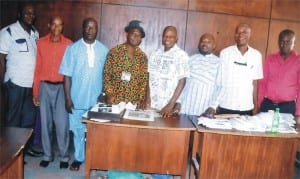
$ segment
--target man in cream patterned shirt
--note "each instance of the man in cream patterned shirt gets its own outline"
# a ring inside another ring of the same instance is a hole
[[[151,55],[148,63],[149,81],[149,85],[150,93],[148,93],[148,97],[150,97],[151,101],[151,108],[158,109],[163,117],[167,117],[172,115],[173,109],[177,99],[179,96],[185,84],[186,77],[189,75],[188,60],[188,56],[186,52],[179,48],[176,44],[177,40],[178,40],[176,27],[171,26],[167,26],[164,30],[162,40],[163,46],[156,51]]]

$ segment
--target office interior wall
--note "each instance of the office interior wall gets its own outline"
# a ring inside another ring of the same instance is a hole
[[[125,41],[125,35],[124,28],[130,20],[135,19],[141,20],[146,32],[146,36],[143,40],[141,47],[148,55],[161,45],[161,39],[163,28],[168,25],[172,25],[177,27],[179,36],[178,45],[186,50],[190,56],[197,52],[197,46],[199,38],[202,34],[207,32],[211,33],[215,36],[217,43],[217,47],[215,53],[218,55],[221,49],[229,45],[234,44],[234,32],[236,25],[242,22],[249,23],[253,29],[250,44],[253,47],[258,49],[263,55],[264,58],[267,53],[278,51],[277,41],[279,32],[286,28],[290,28],[294,30],[298,38],[296,40],[296,49],[300,53],[300,0],[205,0],[49,0],[45,1],[31,1],[35,4],[37,12],[37,19],[35,25],[39,31],[41,36],[45,35],[48,31],[47,26],[48,21],[51,16],[56,14],[62,16],[65,22],[64,34],[74,41],[79,39],[82,35],[82,20],[86,17],[93,17],[99,21],[99,32],[97,38],[110,48]],[[16,20],[16,8],[19,2],[6,0],[0,1],[0,9],[1,27],[8,25]]]

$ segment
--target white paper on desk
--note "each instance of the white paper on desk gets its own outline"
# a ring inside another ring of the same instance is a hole
[[[154,121],[154,113],[146,111],[137,111],[128,109],[127,108],[123,117],[125,119],[133,120],[148,121]]]
[[[133,104],[130,102],[127,103],[123,102],[118,103],[120,104],[112,105],[112,112],[115,113],[119,113],[126,109],[133,110],[135,110],[137,106],[136,104]]]
[[[110,120],[101,119],[91,118],[90,119],[90,120],[98,122],[110,122]]]
[[[257,117],[268,126],[271,126],[272,125],[273,117],[274,112],[272,111],[270,112],[261,112],[254,116],[256,116]],[[296,124],[296,121],[294,120],[294,116],[290,114],[284,113],[280,113],[280,121],[278,122],[283,123],[285,123],[292,127]]]
[[[198,122],[199,126],[200,124],[206,127],[214,129],[232,129],[232,126],[229,120],[227,119],[211,119],[206,117],[202,117],[202,116],[198,118]]]
[[[290,126],[286,123],[282,123],[284,124],[280,124],[279,127],[278,132],[281,133],[293,133],[297,134],[297,132],[294,128]]]
[[[233,128],[241,131],[245,131],[260,132],[265,132],[267,128],[267,125],[266,125],[258,118],[254,116],[240,116],[242,117],[230,119],[230,123],[231,122]]]

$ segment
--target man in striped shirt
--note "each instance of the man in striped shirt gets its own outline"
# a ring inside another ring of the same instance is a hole
[[[214,36],[206,33],[201,36],[198,47],[199,53],[192,56],[189,61],[190,77],[187,78],[186,84],[180,96],[174,109],[175,113],[180,111],[180,113],[192,115],[200,115],[206,111],[209,112],[214,113],[218,105],[218,101],[220,97],[221,85],[221,65],[220,60],[217,56],[213,54],[213,50],[214,50],[216,46]]]

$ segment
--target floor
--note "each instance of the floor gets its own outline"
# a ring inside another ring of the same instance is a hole
[[[60,169],[59,166],[60,160],[56,157],[53,162],[50,163],[48,167],[44,168],[40,167],[39,164],[42,159],[42,157],[33,157],[26,155],[24,155],[24,161],[26,161],[26,164],[24,166],[24,178],[27,179],[45,179],[49,178],[62,179],[83,179],[84,177],[84,171],[85,167],[84,162],[81,166],[79,171],[71,171],[68,169]],[[92,170],[91,173],[91,179],[104,179],[108,178],[106,176],[107,172],[105,171]],[[295,173],[293,179],[299,179],[300,177],[300,164],[299,167],[295,167]],[[74,150],[73,145],[70,145],[70,164],[73,160],[73,156],[72,155]],[[144,174],[144,179],[152,179],[151,175]],[[54,143],[54,148],[55,154],[57,157],[57,146],[55,141]],[[173,179],[177,179],[181,177],[172,177]]]

